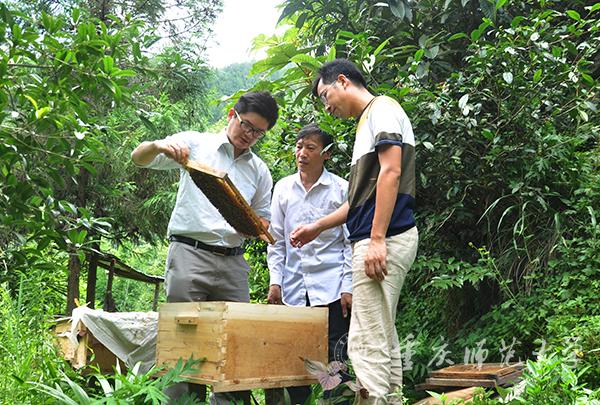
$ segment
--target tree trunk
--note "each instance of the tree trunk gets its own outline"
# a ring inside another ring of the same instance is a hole
[[[79,257],[76,252],[70,252],[68,267],[67,301],[66,311],[66,315],[70,316],[73,310],[76,306],[75,300],[79,300],[79,281],[81,269],[81,263]]]
[[[74,246],[70,246],[69,249],[68,280],[67,287],[67,300],[66,313],[69,317],[76,306],[75,300],[79,300],[80,296],[79,285],[81,270],[81,262],[77,250]],[[89,172],[82,168],[78,176],[77,187],[77,203],[79,207],[85,207],[86,199],[86,188],[89,178]]]
[[[95,310],[95,294],[97,278],[97,256],[94,250],[99,250],[99,246],[96,242],[92,246],[92,251],[90,255],[90,259],[88,268],[87,285],[86,302],[88,303],[88,307]]]

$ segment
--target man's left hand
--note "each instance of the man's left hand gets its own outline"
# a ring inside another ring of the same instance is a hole
[[[385,239],[371,239],[368,248],[365,259],[365,274],[370,278],[374,280],[383,281],[387,273],[386,261],[387,257],[387,250],[385,242]]]
[[[351,313],[352,303],[352,294],[350,293],[342,293],[341,296],[340,302],[341,304],[343,317],[346,318]]]

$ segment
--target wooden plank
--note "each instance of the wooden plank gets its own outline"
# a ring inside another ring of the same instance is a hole
[[[471,387],[455,391],[449,392],[444,393],[447,399],[447,400],[460,399],[466,400],[466,402],[471,402],[469,401],[474,397],[475,393],[477,387]],[[443,404],[440,400],[430,396],[419,401],[414,404],[416,405],[432,405]]]
[[[432,385],[425,382],[414,385],[415,391],[435,390],[439,391],[440,390],[447,390],[452,388],[450,387],[444,387],[436,385]]]
[[[427,378],[426,383],[432,386],[462,387],[474,387],[478,386],[483,387],[494,387],[496,384],[496,380],[494,379],[456,378]]]
[[[311,322],[282,322],[275,324],[271,321],[241,320],[230,321],[226,324],[227,337],[225,361],[223,371],[226,379],[244,379],[258,376],[277,378],[283,375],[303,376],[307,379],[312,379],[305,367],[302,359],[306,358],[327,364],[327,324]],[[254,340],[250,345],[248,339]]]
[[[429,389],[436,386],[453,387],[471,386],[492,387],[499,385],[506,385],[514,383],[521,375],[523,371],[519,370],[513,373],[496,378],[487,379],[467,378],[462,377],[452,378],[441,378],[431,377],[426,379],[426,383],[428,387],[423,389]]]
[[[522,370],[518,369],[511,373],[500,376],[496,378],[468,378],[463,376],[459,376],[454,378],[449,378],[433,377],[427,378],[425,383],[418,384],[415,386],[415,390],[437,390],[443,388],[470,386],[493,387],[497,385],[511,385],[518,380],[522,374]]]
[[[504,375],[512,373],[522,368],[523,366],[516,363],[510,364],[509,365],[497,363],[484,363],[482,364],[462,364],[450,366],[439,370],[432,371],[429,376],[436,378],[473,378],[494,379]]]
[[[282,376],[277,379],[265,377],[263,378],[251,378],[227,380],[216,382],[212,384],[212,388],[213,392],[225,392],[245,390],[254,389],[258,387],[265,389],[308,385],[315,384],[319,381],[312,377],[309,378],[293,376]]]
[[[194,182],[208,199],[223,216],[228,223],[241,234],[258,237],[269,243],[274,244],[275,240],[260,220],[258,216],[244,198],[225,172],[219,171],[196,161],[188,161],[184,166]]]
[[[498,385],[512,385],[519,380],[523,372],[523,370],[518,370],[514,372],[513,373],[502,376],[496,379],[497,386]]]
[[[299,322],[327,322],[328,318],[328,312],[327,308],[319,307],[291,307],[283,305],[271,305],[228,302],[224,309],[223,318],[227,320],[234,319],[238,319],[260,321],[265,321],[290,322],[294,323]],[[201,303],[203,310],[217,303]]]
[[[81,369],[87,365],[88,347],[88,337],[87,330],[83,324],[79,322],[76,329],[78,336],[78,343],[74,346],[67,336],[57,336],[59,335],[69,333],[71,329],[71,323],[70,319],[63,319],[57,323],[54,329],[54,333],[58,347],[64,359],[68,361],[74,369]]]

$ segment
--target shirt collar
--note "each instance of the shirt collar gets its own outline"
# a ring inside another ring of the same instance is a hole
[[[317,181],[314,184],[311,189],[320,184],[322,184],[326,186],[330,185],[332,182],[331,174],[329,173],[325,167],[324,167],[321,175]],[[295,174],[295,181],[298,185],[304,189],[304,187],[301,180],[299,171],[298,170]]]
[[[332,181],[331,179],[331,175],[330,174],[325,167],[324,167],[321,175],[315,184],[315,185],[320,184],[326,185],[330,185]]]
[[[226,129],[223,129],[218,136],[218,141],[219,149],[222,148],[228,151],[233,157],[234,149],[233,144],[231,144],[227,135]],[[243,158],[247,160],[251,159],[254,153],[250,149],[246,149],[238,158]]]

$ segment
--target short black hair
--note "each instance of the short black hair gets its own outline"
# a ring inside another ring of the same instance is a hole
[[[366,88],[367,84],[363,75],[354,63],[346,59],[336,59],[321,66],[315,79],[312,84],[312,93],[315,97],[319,96],[317,89],[320,80],[322,80],[323,84],[329,84],[336,81],[339,74],[344,74],[353,84]]]
[[[271,93],[264,91],[259,92],[250,92],[246,93],[240,97],[234,106],[234,109],[240,114],[251,112],[258,114],[267,120],[269,124],[268,129],[271,129],[275,124],[278,118],[278,106]]]
[[[311,123],[301,128],[296,137],[296,142],[304,138],[312,136],[317,136],[323,147],[324,148],[333,143],[333,139],[332,135],[320,129],[318,125],[314,123]]]

